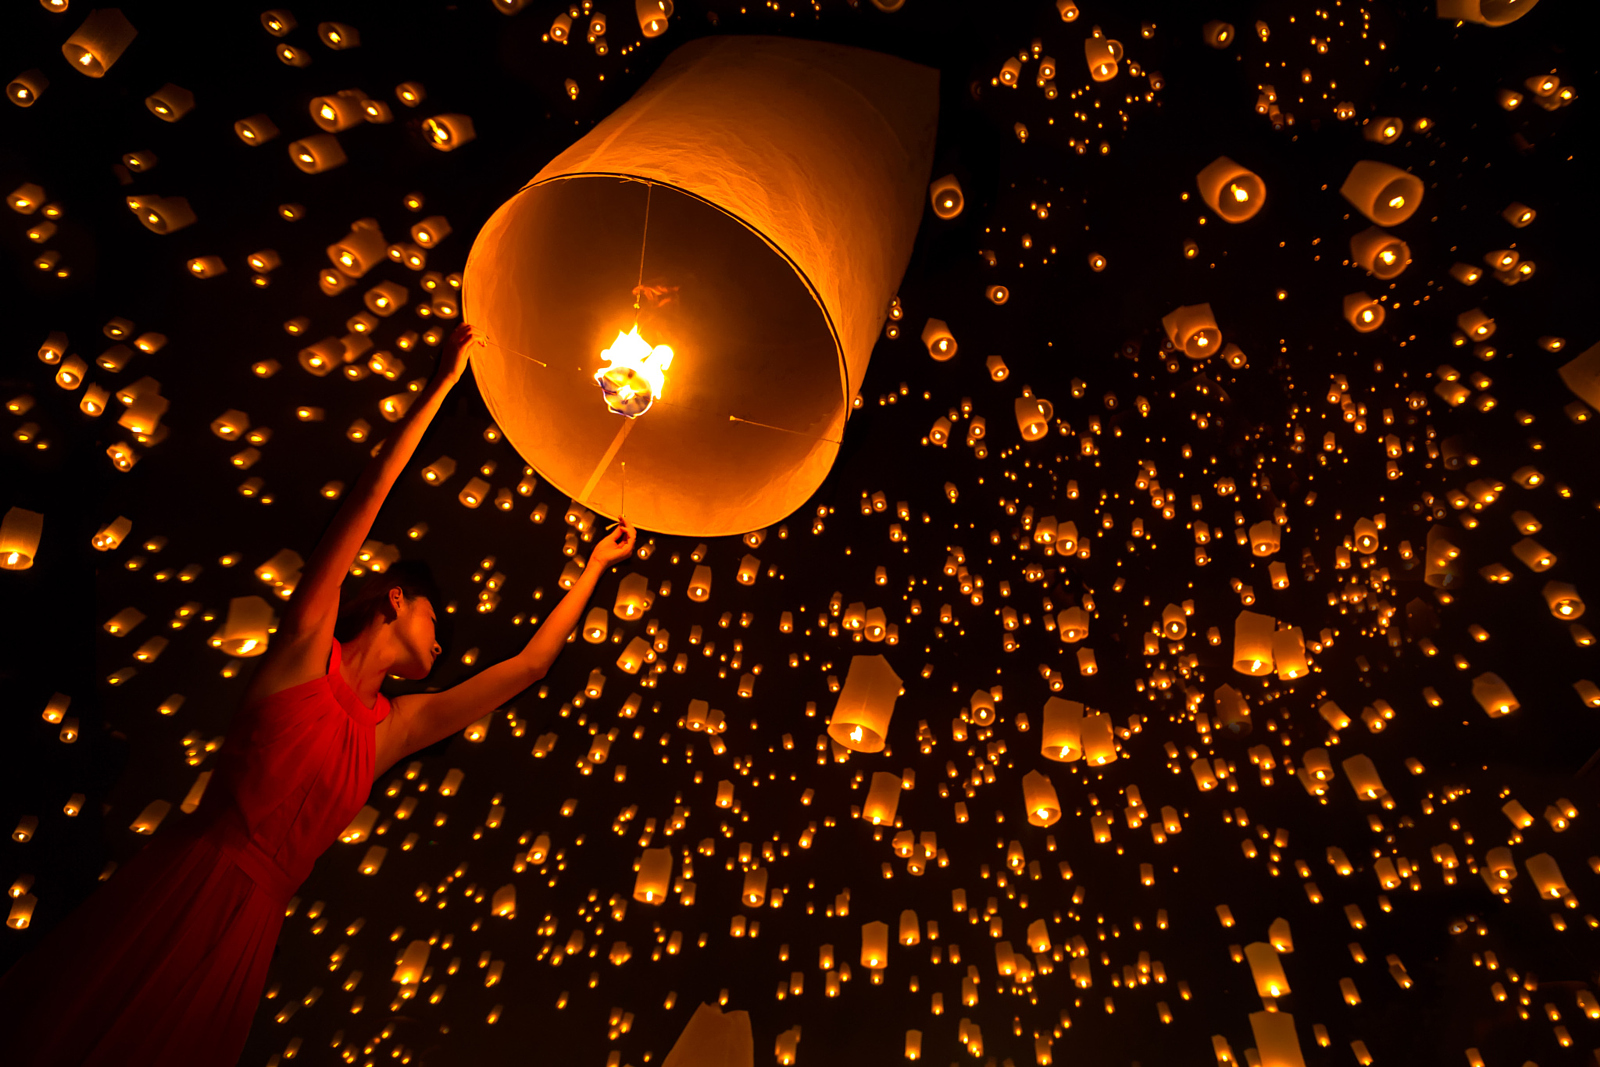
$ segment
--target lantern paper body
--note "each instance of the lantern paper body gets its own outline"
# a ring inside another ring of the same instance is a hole
[[[74,69],[90,77],[99,78],[114,64],[137,34],[137,30],[117,8],[93,10],[80,28],[61,46],[63,54]]]
[[[0,524],[0,569],[23,570],[31,567],[37,554],[42,532],[43,517],[41,513],[18,507],[12,507],[5,514]]]
[[[1479,23],[1493,27],[1503,26],[1515,21],[1533,9],[1539,0],[1437,0],[1437,13],[1440,18]]]
[[[1043,710],[1043,721],[1041,731],[1041,750],[1044,757],[1060,762],[1070,762],[1082,756],[1080,730],[1085,708],[1081,703],[1052,697],[1047,700]]]
[[[903,781],[899,775],[880,771],[873,774],[867,798],[861,816],[872,825],[890,825],[894,822]]]
[[[1355,164],[1340,188],[1341,195],[1363,215],[1378,226],[1392,226],[1406,221],[1417,209],[1423,194],[1423,183],[1410,173],[1377,161],[1364,160]]]
[[[882,655],[853,657],[840,697],[828,726],[829,736],[846,748],[862,752],[877,752],[883,750],[888,727],[901,686],[901,680]]]
[[[1249,675],[1266,675],[1274,670],[1273,650],[1273,637],[1275,622],[1271,617],[1248,611],[1242,611],[1236,619],[1234,646],[1234,670]]]
[[[754,1067],[754,1046],[749,1014],[743,1011],[723,1012],[713,1005],[702,1003],[691,1018],[664,1061],[663,1067]]]
[[[1059,820],[1061,813],[1061,806],[1055,789],[1049,778],[1037,771],[1029,771],[1023,778],[1022,784],[1029,823],[1036,826],[1047,827]]]
[[[1559,368],[1558,372],[1561,379],[1571,392],[1593,408],[1600,409],[1600,344],[1596,344]]]
[[[1208,206],[1226,221],[1233,223],[1242,222],[1254,216],[1263,206],[1265,199],[1265,185],[1258,176],[1223,155],[1197,174],[1197,183],[1201,197]]]
[[[488,221],[475,242],[466,267],[464,313],[490,340],[471,357],[490,412],[510,443],[554,486],[609,516],[622,507],[622,462],[627,465],[627,515],[640,528],[698,536],[739,533],[773,524],[799,506],[825,477],[916,233],[929,171],[937,101],[935,72],[883,55],[830,45],[757,36],[698,40],[674,53],[636,96],[547,166]],[[593,379],[602,351],[635,323],[634,294],[644,246],[639,334],[652,346],[667,345],[676,354],[654,408],[629,425],[625,442]]]
[[[1262,1067],[1305,1067],[1305,1061],[1302,1055],[1292,1016],[1286,1013],[1261,1011],[1249,1014],[1249,1020]]]
[[[642,856],[633,894],[635,900],[643,903],[660,904],[665,900],[671,883],[672,853],[670,848],[645,849]]]

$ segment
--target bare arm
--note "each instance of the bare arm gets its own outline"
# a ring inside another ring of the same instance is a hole
[[[273,641],[251,683],[246,702],[325,674],[338,612],[340,587],[361,545],[367,540],[376,517],[393,485],[413,456],[417,446],[444,399],[464,371],[472,329],[464,323],[450,336],[434,377],[414,401],[392,435],[383,440],[304,567]]]
[[[625,522],[613,534],[600,541],[579,578],[535,632],[521,652],[487,668],[459,684],[441,692],[403,696],[392,701],[390,716],[379,727],[376,775],[404,756],[434,743],[471,724],[543,678],[581,619],[601,575],[614,563],[630,554],[636,534]]]

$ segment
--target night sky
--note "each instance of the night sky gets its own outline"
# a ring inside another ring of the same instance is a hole
[[[34,105],[0,110],[0,186],[43,188],[5,224],[0,505],[44,514],[36,564],[0,575],[0,822],[0,884],[36,899],[30,924],[0,931],[0,968],[19,958],[147,841],[130,827],[165,801],[168,833],[227,730],[254,665],[210,647],[233,597],[279,595],[255,573],[285,548],[306,558],[389,423],[381,402],[430,376],[475,232],[538,169],[634,94],[675,47],[708,34],[777,34],[873,48],[940,71],[938,137],[929,181],[953,174],[966,200],[957,218],[925,216],[831,473],[806,503],[759,538],[641,535],[642,552],[603,580],[592,603],[610,609],[623,574],[643,574],[656,597],[640,620],[611,619],[604,643],[572,642],[546,677],[487,721],[398,764],[373,785],[371,836],[331,847],[295,899],[242,1062],[658,1065],[702,1001],[749,1013],[758,1065],[798,1026],[798,1063],[894,1063],[918,1030],[923,1059],[942,1063],[1245,1064],[1262,1000],[1243,950],[1286,919],[1285,997],[1307,1064],[1580,1064],[1600,1054],[1599,659],[1579,601],[1551,605],[1598,589],[1600,419],[1556,372],[1595,343],[1594,124],[1581,94],[1597,74],[1581,5],[1548,0],[1504,27],[1437,18],[1433,2],[1084,1],[1070,20],[1050,1],[736,4],[683,0],[663,35],[645,40],[630,4],[607,3],[606,55],[584,40],[593,10],[575,7],[569,43],[549,39],[555,3],[335,3],[288,8],[299,23],[280,39],[242,5],[123,4],[139,34],[100,80],[70,71],[60,47],[90,13],[17,1],[5,17],[0,73],[42,70],[49,84]],[[517,652],[558,597],[561,569],[594,538],[563,521],[570,503],[496,432],[470,371],[446,402],[373,528],[372,541],[430,564],[447,599],[432,689]],[[1364,159],[1420,178],[1421,205],[1391,226],[1411,262],[1388,281],[1355,264],[1350,240],[1374,224],[1339,189]],[[883,753],[850,753],[824,733],[853,657],[882,654],[903,681]],[[332,296],[318,286],[330,245],[367,217],[395,244],[432,215],[451,225],[420,271],[387,261]],[[390,115],[337,134],[348,161],[321,174],[297,170],[286,146],[313,133],[312,98],[354,88]],[[1045,759],[1039,741],[1051,697],[1108,716],[1119,755],[1102,766]],[[1299,630],[1309,671],[1296,678],[1234,670],[1234,624],[1245,609]],[[323,378],[302,369],[301,348],[348,332],[377,281],[405,286],[407,306],[370,323],[371,350]],[[1267,194],[1258,214],[1232,224],[1203,202],[1195,176],[1222,155],[1258,176]],[[1231,358],[1186,355],[1162,327],[1173,309],[1206,304]],[[637,859],[670,847],[675,891],[661,906],[633,901]],[[892,943],[909,909],[921,943],[891,946],[879,981],[861,961],[863,923],[887,922]],[[186,197],[196,221],[167,235],[143,227],[126,198]],[[118,424],[127,389],[168,400],[153,439]],[[859,817],[875,772],[902,775],[895,825]],[[1047,773],[1061,801],[1058,823],[1030,826],[1021,779]],[[477,136],[449,153],[428,144],[425,119],[470,115]],[[428,941],[430,972],[410,998],[390,978],[400,951]],[[1103,33],[1125,52],[1112,80],[1090,81],[1083,41]],[[1054,407],[1043,439],[1023,440],[1014,402],[1031,394]],[[192,111],[162,122],[145,99],[172,83],[194,94]],[[88,369],[68,390],[45,340],[59,332]],[[1382,303],[1382,325],[1360,333],[1343,311],[1354,292]],[[919,339],[929,318],[947,323],[958,352],[937,362]],[[876,642],[851,626],[853,606],[881,609],[894,630]],[[222,439],[212,421],[232,410],[267,440]],[[331,19],[359,31],[359,47],[327,48],[316,28]],[[616,658],[640,635],[660,653],[633,675]],[[691,729],[690,700],[722,711],[724,733]],[[258,114],[281,132],[251,147],[233,125]],[[1246,700],[1246,722],[1219,724],[1221,686]],[[154,334],[153,350],[96,364],[108,348]],[[1046,516],[1080,532],[1076,553],[1040,530]],[[714,575],[704,603],[685,595],[697,562]],[[760,907],[740,896],[753,868],[768,872]],[[91,540],[121,516],[132,528],[106,551]],[[1357,793],[1363,755],[1382,781],[1376,798]],[[442,455],[458,465],[440,486],[419,473]],[[1059,633],[1073,607],[1090,620],[1081,642]],[[476,474],[491,498],[470,508],[457,495]],[[227,271],[197,278],[188,263],[212,255]],[[515,915],[493,914],[504,885],[515,885]],[[373,844],[388,850],[375,874],[358,870]],[[1026,965],[1002,974],[1001,941]],[[1161,632],[1172,604],[1186,633]]]

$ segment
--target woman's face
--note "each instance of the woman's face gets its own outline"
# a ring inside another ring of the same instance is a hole
[[[399,646],[400,654],[390,669],[392,673],[411,680],[421,680],[428,675],[435,661],[442,651],[436,640],[436,613],[428,598],[422,595],[408,600],[399,588],[390,589],[390,602],[396,616],[391,626],[393,635]]]

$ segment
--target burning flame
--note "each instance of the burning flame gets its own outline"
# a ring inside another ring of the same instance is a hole
[[[665,374],[673,359],[672,349],[664,345],[652,346],[640,337],[637,325],[628,333],[619,332],[613,345],[600,354],[608,365],[595,373],[594,380],[601,388],[604,399],[610,409],[629,418],[636,418],[648,410],[664,386]]]

